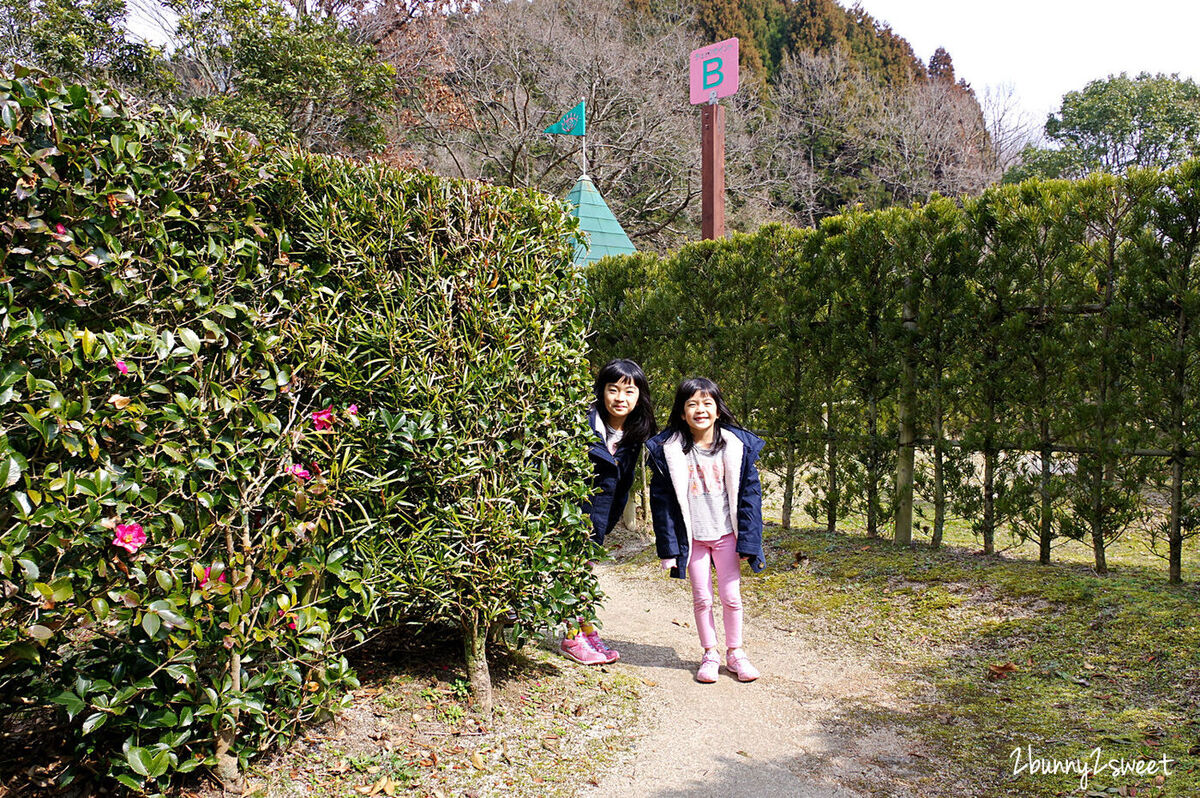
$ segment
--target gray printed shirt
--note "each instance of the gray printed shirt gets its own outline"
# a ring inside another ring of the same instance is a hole
[[[703,449],[698,445],[694,445],[686,456],[688,468],[688,506],[693,539],[704,541],[713,541],[733,532],[729,518],[727,493],[725,483],[725,467],[723,454],[712,449]]]

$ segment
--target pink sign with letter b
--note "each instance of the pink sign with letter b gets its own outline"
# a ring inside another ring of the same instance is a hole
[[[735,37],[692,51],[690,55],[690,101],[693,105],[714,102],[718,99],[732,95],[737,92],[739,79],[738,70],[739,53],[738,39]]]

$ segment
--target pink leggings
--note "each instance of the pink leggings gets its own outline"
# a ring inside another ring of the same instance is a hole
[[[692,589],[696,626],[702,647],[711,648],[716,647],[716,634],[713,610],[713,596],[711,578],[712,565],[716,566],[719,594],[722,605],[726,648],[739,648],[742,644],[742,622],[743,616],[740,592],[740,559],[736,549],[736,534],[728,534],[715,541],[705,541],[693,540],[688,565],[688,574]]]

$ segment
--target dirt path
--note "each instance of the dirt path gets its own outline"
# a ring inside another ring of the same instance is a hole
[[[634,566],[606,563],[599,567],[601,584],[608,598],[602,613],[606,639],[622,653],[621,666],[649,685],[642,707],[642,721],[628,761],[610,770],[586,796],[682,797],[778,796],[847,798],[914,795],[917,757],[924,757],[917,742],[903,737],[900,730],[853,724],[857,731],[848,733],[846,721],[873,707],[902,708],[892,686],[869,667],[797,630],[782,628],[779,622],[746,613],[746,650],[764,675],[755,683],[741,684],[722,667],[717,684],[699,684],[692,679],[700,655],[687,583],[659,575],[656,564]],[[753,580],[746,580],[744,590],[753,590]],[[716,614],[720,637],[720,610]]]

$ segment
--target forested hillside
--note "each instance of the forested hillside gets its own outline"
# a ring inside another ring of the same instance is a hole
[[[901,84],[925,77],[929,72],[907,41],[857,6],[847,10],[832,0],[697,0],[697,14],[700,28],[707,38],[715,41],[734,36],[740,38],[742,65],[773,76],[782,66],[785,54],[810,53],[829,55],[839,50],[872,75],[888,83]]]
[[[873,208],[977,191],[999,178],[1001,162],[972,88],[957,80],[949,53],[939,49],[925,65],[905,39],[861,10],[824,0],[544,0],[475,3],[466,13],[444,0],[354,2],[345,0],[204,0],[182,4],[156,0],[115,0],[85,7],[63,0],[0,0],[0,55],[69,78],[110,81],[138,98],[192,109],[269,142],[295,143],[315,151],[346,154],[563,196],[580,173],[580,139],[543,134],[543,128],[584,97],[588,111],[588,171],[639,248],[666,249],[699,235],[699,114],[687,103],[687,53],[703,44],[736,34],[742,41],[742,90],[728,101],[727,182],[731,227],[748,230],[773,219],[811,225],[851,204]]]

